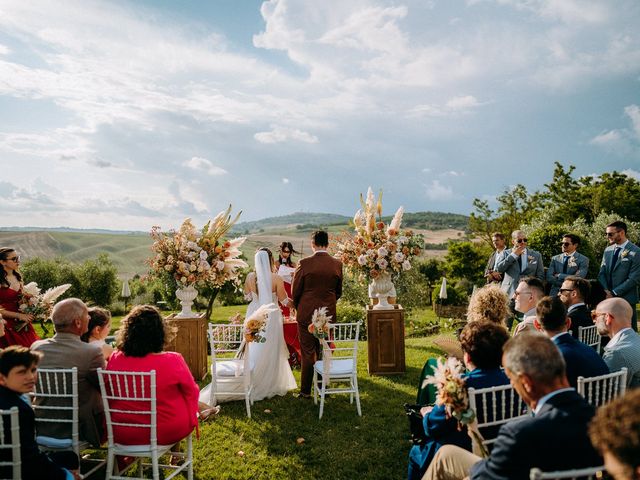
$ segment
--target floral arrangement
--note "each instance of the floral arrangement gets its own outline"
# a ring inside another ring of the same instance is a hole
[[[245,322],[245,340],[248,342],[264,343],[266,341],[265,330],[270,313],[279,309],[275,304],[271,303],[259,307]]]
[[[22,287],[19,302],[19,312],[33,315],[34,320],[39,321],[45,334],[48,334],[49,330],[44,324],[51,321],[50,316],[56,300],[71,287],[71,284],[65,284],[51,288],[42,293],[36,282],[31,282]],[[29,322],[21,320],[16,320],[15,330],[19,332],[26,328]]]
[[[308,327],[308,331],[318,339],[324,339],[328,337],[329,331],[331,327],[330,322],[332,318],[332,315],[327,315],[328,311],[327,307],[321,307],[314,310],[312,317],[311,322]]]
[[[189,218],[185,220],[178,231],[172,230],[168,233],[163,232],[155,225],[150,232],[154,242],[151,249],[155,254],[154,258],[150,260],[152,274],[159,277],[165,277],[169,275],[176,283],[180,287],[196,285],[206,285],[214,287],[222,287],[227,281],[238,282],[238,270],[248,266],[246,262],[239,258],[241,254],[240,247],[247,238],[239,237],[232,240],[224,240],[223,237],[238,219],[241,213],[240,211],[232,222],[230,214],[231,204],[227,210],[219,213],[212,221],[208,221],[199,232]]]
[[[481,434],[478,429],[476,419],[476,412],[469,407],[469,398],[465,380],[461,377],[464,370],[463,364],[456,357],[450,357],[444,361],[439,358],[433,375],[425,378],[422,387],[428,384],[436,384],[438,391],[435,404],[444,406],[447,418],[455,418],[458,422],[458,429],[461,430],[463,426],[467,426],[467,431],[479,449],[482,456],[486,459],[489,454],[483,443],[483,439]]]
[[[401,224],[404,211],[403,207],[399,207],[390,223],[386,225],[382,220],[382,191],[376,203],[372,190],[369,186],[366,199],[360,196],[361,208],[356,213],[353,219],[355,234],[346,234],[338,238],[336,244],[337,255],[348,270],[374,280],[385,272],[395,277],[401,273],[412,268],[411,261],[422,252],[425,244],[421,235],[416,235],[409,229],[401,230]]]

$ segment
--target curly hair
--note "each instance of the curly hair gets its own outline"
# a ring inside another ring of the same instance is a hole
[[[640,388],[630,391],[623,396],[598,409],[589,427],[589,436],[594,447],[601,453],[608,452],[628,468],[628,478],[635,478],[632,473],[640,467]]]
[[[467,324],[462,330],[459,338],[462,350],[468,354],[472,362],[476,367],[486,369],[492,369],[500,367],[501,363],[503,345],[510,339],[509,334],[504,326],[488,321],[475,321]]]
[[[121,325],[116,335],[116,348],[128,356],[135,357],[143,357],[151,353],[160,353],[168,343],[172,340],[173,336],[174,330],[167,325],[160,312],[156,307],[149,305],[139,305],[134,307],[122,321]]]
[[[505,292],[497,284],[490,284],[481,288],[471,297],[467,312],[467,319],[469,322],[480,321],[489,321],[501,325],[505,325],[506,318],[510,315],[509,301]]]

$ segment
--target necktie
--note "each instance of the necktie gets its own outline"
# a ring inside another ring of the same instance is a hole
[[[563,261],[563,266],[562,273],[565,274],[567,273],[568,263],[570,257],[567,255],[565,255]]]
[[[620,248],[616,246],[614,250],[610,269],[609,270],[609,283],[610,289],[614,288],[612,276],[613,275],[613,271],[617,263],[620,252]]]
[[[519,255],[517,261],[518,259],[519,271],[522,272],[522,255]]]

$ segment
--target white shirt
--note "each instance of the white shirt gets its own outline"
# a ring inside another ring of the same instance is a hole
[[[628,330],[633,330],[629,327],[625,328],[624,328],[616,333],[611,339],[605,347],[605,348],[610,349],[616,345],[620,340],[622,333]]]
[[[537,415],[546,402],[554,396],[561,393],[569,391],[573,391],[574,389],[570,387],[566,387],[568,388],[563,388],[552,392],[544,396],[538,401],[536,406],[534,410],[534,415]]]
[[[568,308],[567,313],[569,313],[575,309],[580,306],[585,305],[585,303],[584,302],[580,302],[572,305]]]

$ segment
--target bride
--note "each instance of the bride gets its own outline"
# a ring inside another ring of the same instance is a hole
[[[252,396],[253,400],[259,400],[277,395],[284,395],[287,391],[295,389],[297,385],[288,362],[288,350],[284,341],[283,324],[283,319],[280,309],[276,307],[269,315],[264,335],[266,343],[251,342],[247,345],[249,349],[249,361],[252,372],[253,392]],[[278,301],[286,305],[288,301],[282,278],[273,272],[273,259],[271,251],[267,248],[260,248],[255,255],[255,273],[251,272],[245,282],[245,297],[251,301],[247,308],[246,316],[247,320],[262,305],[273,304],[277,305]]]
[[[249,319],[254,312],[263,305],[274,304],[274,309],[270,312],[264,334],[266,341],[262,343],[250,342],[245,345],[249,350],[249,361],[252,372],[251,379],[253,385],[252,394],[252,401],[260,400],[278,395],[283,395],[297,387],[293,374],[288,362],[288,350],[284,340],[282,315],[276,302],[287,303],[288,299],[284,287],[282,278],[273,272],[273,259],[271,251],[267,248],[260,248],[255,255],[255,271],[248,274],[244,285],[245,297],[250,300],[245,318]],[[200,392],[200,401],[205,403],[209,401],[210,383]]]

